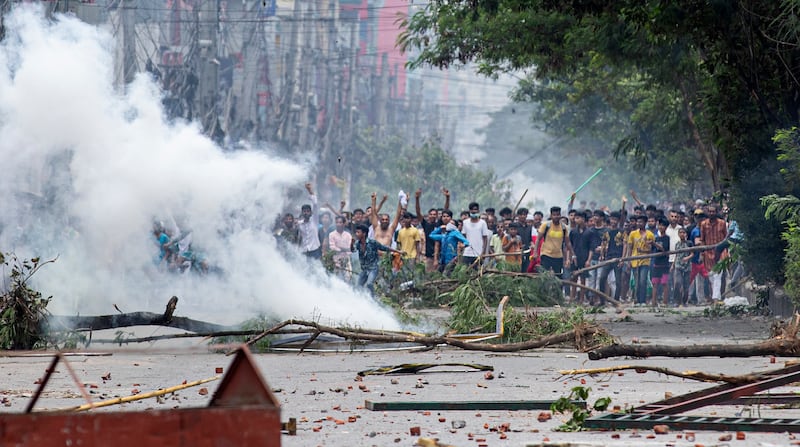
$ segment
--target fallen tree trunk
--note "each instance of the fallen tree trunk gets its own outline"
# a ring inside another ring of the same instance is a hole
[[[766,341],[753,344],[727,345],[723,344],[680,346],[652,345],[633,345],[615,344],[596,349],[588,352],[588,357],[591,361],[621,356],[643,358],[656,356],[673,357],[732,357],[777,356],[797,356],[800,352],[800,339],[771,339]]]
[[[150,312],[138,312],[93,316],[49,316],[45,322],[45,330],[53,331],[66,330],[99,330],[125,327],[153,325],[171,327],[193,332],[201,332],[206,333],[236,330],[236,327],[226,326],[206,322],[183,317],[177,317],[173,316],[178,300],[174,295],[169,301],[163,314],[158,314]]]
[[[568,342],[573,342],[578,349],[586,348],[588,342],[594,337],[605,333],[605,330],[597,326],[586,325],[573,330],[536,339],[522,342],[502,344],[494,344],[465,341],[454,337],[442,336],[428,336],[420,334],[395,332],[363,331],[344,329],[321,325],[317,322],[289,319],[278,324],[247,341],[246,345],[251,345],[267,335],[274,334],[290,325],[304,326],[313,329],[317,332],[322,332],[341,337],[347,340],[380,342],[385,343],[413,343],[427,346],[448,345],[467,350],[475,350],[495,352],[514,352],[540,348]],[[226,354],[230,356],[235,350]]]

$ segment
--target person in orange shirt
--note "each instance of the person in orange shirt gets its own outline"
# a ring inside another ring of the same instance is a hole
[[[505,253],[505,262],[515,267],[515,271],[518,271],[521,266],[522,260],[521,250],[523,246],[521,237],[519,234],[520,223],[514,222],[508,226],[508,233],[504,235],[502,241],[503,247],[503,251]]]

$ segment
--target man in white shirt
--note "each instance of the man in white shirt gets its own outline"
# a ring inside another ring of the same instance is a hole
[[[300,219],[297,225],[300,236],[300,247],[303,254],[313,259],[321,259],[321,244],[319,239],[318,230],[317,199],[313,192],[311,183],[306,183],[305,186],[308,193],[311,204],[306,204],[302,205]]]
[[[489,253],[489,238],[491,234],[485,221],[480,218],[480,208],[478,203],[473,202],[469,204],[469,219],[462,221],[462,232],[470,244],[465,248],[462,257],[462,262],[467,265],[472,265],[477,267],[476,259]]]
[[[335,218],[335,230],[328,234],[329,249],[333,254],[334,272],[345,280],[350,280],[350,257],[352,241],[352,236],[349,232],[345,231],[345,219],[342,215]]]

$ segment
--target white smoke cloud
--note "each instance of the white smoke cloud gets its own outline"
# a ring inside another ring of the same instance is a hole
[[[44,20],[41,9],[24,4],[5,17],[6,35],[0,46],[0,152],[3,168],[0,184],[4,204],[0,219],[0,250],[14,252],[20,257],[59,258],[34,276],[35,286],[46,295],[54,295],[49,308],[54,314],[93,314],[114,312],[112,303],[127,311],[160,311],[172,294],[180,298],[177,314],[230,324],[263,312],[278,318],[304,318],[390,329],[398,328],[394,317],[363,293],[342,282],[287,262],[278,252],[270,228],[275,215],[285,206],[282,190],[308,180],[305,166],[257,151],[223,152],[192,123],[170,123],[165,120],[157,87],[143,74],[122,93],[113,87],[113,38],[107,31],[61,15],[54,21]],[[152,260],[158,251],[151,229],[154,216],[192,229],[193,241],[201,246],[211,262],[225,270],[221,276],[174,275],[157,271]]]

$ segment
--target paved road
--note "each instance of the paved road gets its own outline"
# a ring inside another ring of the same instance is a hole
[[[784,358],[772,364],[769,358],[722,359],[716,358],[680,359],[614,359],[590,362],[585,354],[556,349],[525,353],[499,354],[463,351],[449,348],[425,352],[279,353],[256,355],[258,365],[282,406],[282,419],[298,418],[298,435],[282,437],[283,446],[411,446],[421,437],[435,437],[455,446],[543,445],[549,442],[567,442],[571,445],[790,445],[791,434],[748,433],[745,441],[718,441],[723,432],[696,432],[694,441],[687,441],[684,432],[674,431],[648,440],[649,432],[622,431],[617,439],[609,432],[561,433],[552,430],[562,422],[558,416],[546,422],[537,421],[538,411],[371,411],[364,408],[365,401],[419,401],[552,400],[567,395],[574,386],[591,387],[589,402],[608,396],[613,404],[623,408],[663,399],[666,393],[679,394],[704,388],[709,385],[648,372],[641,375],[633,371],[578,377],[562,377],[559,370],[625,365],[655,365],[676,370],[698,370],[713,373],[738,374],[763,371],[782,366]],[[217,367],[226,368],[231,358],[207,350],[201,342],[182,342],[113,350],[110,356],[75,356],[68,359],[96,400],[129,395],[134,388],[144,392],[213,376]],[[744,343],[765,338],[770,322],[769,318],[709,320],[670,312],[638,312],[629,323],[606,323],[623,342],[635,336],[642,342],[685,344],[695,342],[727,342]],[[50,360],[46,357],[4,357],[0,359],[0,399],[5,398],[8,406],[0,406],[2,412],[22,412]],[[438,367],[419,374],[396,376],[368,376],[356,382],[357,371],[405,363],[464,363],[494,366],[494,378],[488,381],[483,373],[460,367]],[[134,411],[205,405],[218,382],[208,384],[208,395],[201,395],[198,388],[187,389],[160,401],[149,399],[99,411]],[[84,402],[62,367],[52,380],[38,408],[62,408]],[[800,410],[779,410],[761,407],[719,406],[705,408],[692,413],[730,417],[739,414],[767,417],[800,418]],[[503,440],[495,428],[504,424],[511,428]],[[420,427],[420,436],[410,434],[411,427]],[[614,317],[610,314],[597,316],[599,320]],[[101,379],[110,372],[110,380]]]

